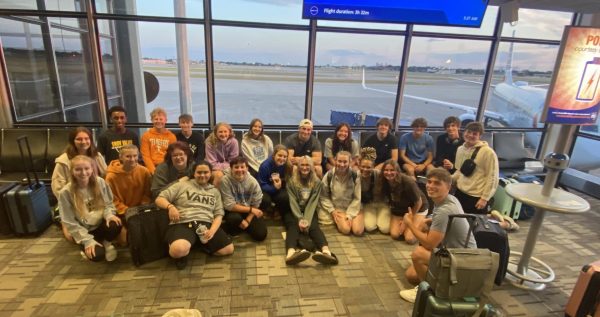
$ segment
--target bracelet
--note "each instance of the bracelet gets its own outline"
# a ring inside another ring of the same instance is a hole
[[[250,206],[249,213],[252,213],[252,206]]]

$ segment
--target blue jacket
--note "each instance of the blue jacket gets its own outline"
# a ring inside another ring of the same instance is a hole
[[[263,192],[272,195],[276,194],[278,191],[273,185],[271,178],[271,173],[279,173],[279,174],[283,182],[285,179],[285,164],[281,166],[277,166],[271,156],[260,165],[258,173],[258,181]],[[281,189],[286,189],[283,185]]]

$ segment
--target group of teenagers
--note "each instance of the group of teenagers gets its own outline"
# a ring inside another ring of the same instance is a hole
[[[127,245],[125,213],[128,208],[153,203],[169,215],[170,224],[164,238],[177,269],[186,267],[188,253],[194,246],[211,255],[228,255],[235,252],[231,237],[246,232],[255,242],[267,238],[266,216],[280,217],[285,227],[286,264],[295,265],[310,258],[325,265],[336,265],[338,261],[319,226],[334,224],[340,233],[360,236],[367,232],[380,232],[411,244],[419,243],[412,255],[413,265],[405,272],[409,281],[415,283],[424,279],[431,251],[445,239],[447,247],[462,247],[468,228],[466,221],[452,226],[451,232],[445,232],[449,214],[464,213],[486,213],[498,183],[498,160],[493,150],[481,137],[483,126],[476,122],[469,123],[461,136],[459,119],[451,116],[444,121],[445,134],[438,137],[434,155],[433,138],[425,132],[427,121],[421,117],[412,121],[412,130],[397,140],[392,133],[392,121],[382,117],[377,123],[377,132],[364,141],[361,148],[352,135],[351,127],[344,123],[337,126],[332,136],[325,141],[324,148],[313,134],[313,123],[307,119],[300,120],[298,132],[286,137],[284,144],[275,145],[263,131],[263,121],[254,118],[239,144],[230,125],[223,122],[217,124],[205,140],[200,132],[192,130],[192,116],[185,114],[179,117],[180,130],[176,135],[166,128],[167,114],[161,107],[149,113],[153,127],[143,134],[140,143],[137,134],[126,128],[127,116],[124,108],[117,106],[108,110],[111,127],[99,135],[96,147],[89,129],[78,127],[71,132],[65,152],[57,158],[52,180],[52,190],[57,198],[65,238],[80,245],[82,256],[93,261],[114,261],[118,253],[112,243]],[[462,164],[469,160],[477,166],[469,173],[462,171]],[[309,241],[314,248],[306,247],[302,241]],[[427,181],[416,182],[421,174]],[[499,222],[506,223],[500,215]]]

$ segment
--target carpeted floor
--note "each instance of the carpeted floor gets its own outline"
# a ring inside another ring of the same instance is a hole
[[[412,247],[382,234],[368,234],[363,237],[342,236],[331,227],[323,228],[332,250],[339,257],[339,266],[325,267],[309,259],[296,267],[286,267],[284,260],[284,244],[281,224],[271,221],[268,239],[261,243],[252,243],[244,236],[234,238],[235,254],[227,257],[210,257],[198,251],[193,253],[186,269],[178,271],[170,259],[164,259],[138,267],[133,266],[127,249],[119,249],[119,259],[112,263],[92,263],[82,259],[77,247],[63,240],[57,227],[53,226],[40,236],[31,238],[0,237],[0,316],[119,316],[123,315],[158,316],[173,308],[196,308],[206,316],[411,316],[413,306],[399,298],[398,291],[409,286],[402,274],[409,263]],[[551,213],[546,216],[534,255],[547,263],[555,270],[557,277],[545,290],[537,292],[521,290],[506,282],[492,292],[492,299],[501,316],[562,316],[562,310],[575,283],[582,265],[600,259],[600,200],[589,199],[593,209],[589,213],[573,215]],[[521,231],[510,234],[511,249],[520,252],[528,230],[528,221],[521,221]]]

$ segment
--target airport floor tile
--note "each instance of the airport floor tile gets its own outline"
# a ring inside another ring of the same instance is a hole
[[[338,256],[339,266],[325,266],[310,259],[294,267],[286,267],[284,259],[285,250],[281,224],[270,221],[269,236],[265,242],[254,243],[245,235],[234,238],[235,254],[227,257],[211,257],[197,251],[192,252],[186,269],[178,271],[171,260],[166,258],[137,267],[133,265],[127,249],[118,249],[119,258],[113,263],[91,263],[81,258],[77,247],[64,241],[57,227],[51,227],[38,237],[22,237],[0,236],[0,316],[159,316],[172,309],[181,308],[196,308],[205,316],[267,317],[276,316],[412,316],[412,305],[400,299],[398,295],[399,290],[410,287],[404,277],[404,271],[410,263],[411,246],[381,234],[367,234],[363,237],[341,236],[332,226],[323,228],[333,252]],[[599,259],[600,239],[600,201],[588,198],[593,207],[589,213],[574,215],[547,213],[533,254],[548,264],[556,271],[556,278],[545,290],[537,292],[518,289],[506,281],[492,292],[490,301],[497,308],[498,316],[560,316],[583,265]],[[521,251],[528,232],[529,221],[520,221],[521,229],[509,235],[512,250]]]

